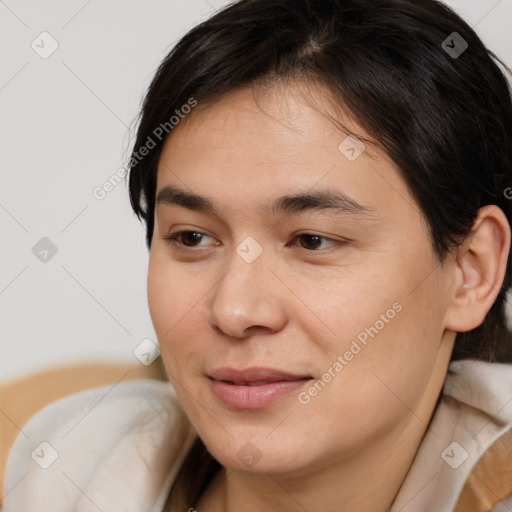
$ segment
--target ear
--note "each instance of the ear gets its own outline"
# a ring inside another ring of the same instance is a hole
[[[470,234],[458,250],[454,269],[455,275],[452,301],[446,313],[445,320],[446,328],[458,332],[465,332],[473,329],[482,324],[486,315],[492,306],[502,286],[505,274],[511,242],[511,231],[507,218],[501,209],[494,205],[486,205],[479,210]]]

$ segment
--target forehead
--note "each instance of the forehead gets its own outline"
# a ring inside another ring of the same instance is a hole
[[[225,150],[230,145],[234,153],[258,155],[255,161],[267,158],[280,159],[304,156],[313,144],[316,149],[332,152],[333,138],[341,140],[348,135],[355,133],[366,142],[366,154],[388,158],[384,152],[376,153],[376,146],[366,132],[355,122],[332,100],[330,92],[320,84],[301,82],[292,82],[273,86],[249,85],[234,90],[215,101],[203,102],[193,109],[173,130],[168,137],[165,145],[173,145],[172,139],[180,138],[180,144],[184,143],[191,147]],[[230,142],[238,142],[242,140],[250,143],[240,148]],[[334,155],[340,157],[336,145]],[[261,151],[261,145],[265,146],[265,152]]]
[[[341,120],[343,129],[333,123],[331,116],[340,116],[340,112],[333,113],[332,102],[327,100],[328,92],[321,86],[290,85],[273,88],[240,88],[209,104],[198,106],[175,126],[165,142],[159,163],[157,181],[157,191],[167,185],[179,186],[207,196],[222,195],[219,199],[238,198],[250,205],[252,197],[260,203],[272,196],[318,188],[339,190],[363,204],[370,203],[373,209],[389,210],[389,205],[402,201],[404,207],[415,208],[414,202],[394,163],[377,145],[370,143],[371,139],[365,131],[346,115]],[[347,154],[347,146],[354,145],[354,134],[365,143],[361,146],[354,146],[356,151]]]

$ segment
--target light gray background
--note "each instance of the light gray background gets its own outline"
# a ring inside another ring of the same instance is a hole
[[[124,180],[101,201],[91,194],[125,164],[129,141],[127,128],[133,124],[144,92],[157,66],[175,42],[189,29],[229,2],[222,0],[102,0],[37,0],[0,0],[0,133],[1,147],[0,230],[1,244],[0,281],[0,331],[1,339],[0,379],[4,380],[63,364],[86,361],[136,363],[132,350],[146,337],[156,341],[147,306],[146,279],[148,257],[142,225],[132,215]],[[454,0],[447,2],[472,25],[483,39],[510,67],[512,63],[512,0]],[[30,47],[45,30],[59,43],[56,51],[45,60]],[[59,251],[44,264],[31,251],[41,237],[48,237]]]

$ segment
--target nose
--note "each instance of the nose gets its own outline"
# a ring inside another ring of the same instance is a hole
[[[216,330],[220,330],[223,334],[237,338],[245,338],[255,331],[262,333],[274,333],[280,331],[287,324],[286,298],[282,296],[283,290],[272,273],[266,266],[264,254],[250,264],[245,261],[237,254],[233,255],[229,269],[215,286],[210,305],[210,322]]]

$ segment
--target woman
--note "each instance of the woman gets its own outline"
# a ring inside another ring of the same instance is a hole
[[[188,510],[391,511],[512,510],[512,340],[504,317],[505,292],[511,285],[512,104],[506,78],[473,30],[447,7],[433,0],[241,0],[191,30],[164,59],[146,95],[130,163],[130,200],[136,214],[145,221],[149,250],[148,301],[166,372],[171,385],[142,380],[84,392],[59,401],[39,412],[23,430],[44,441],[59,455],[44,471],[35,471],[28,459],[34,442],[19,437],[9,460],[6,487],[28,473],[5,501],[5,510],[34,510],[43,502],[48,510]]]

